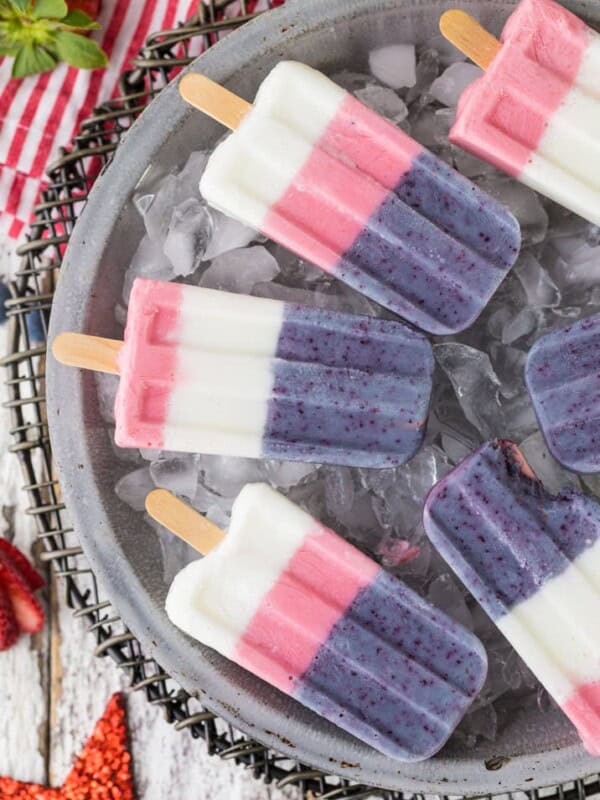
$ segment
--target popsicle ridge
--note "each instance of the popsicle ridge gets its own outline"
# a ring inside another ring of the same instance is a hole
[[[213,206],[255,227],[423,329],[446,334],[464,328],[473,321],[514,262],[519,248],[520,237],[517,223],[509,213],[455,171],[447,167],[398,128],[377,115],[324,76],[301,63],[280,62],[263,82],[253,108],[239,127],[214,151],[200,184],[201,192]]]
[[[176,625],[383,752],[404,760],[419,760],[438,751],[473,700],[485,679],[486,653],[475,637],[434,609],[341,538],[264,484],[246,485],[233,505],[231,530],[223,542],[204,559],[188,566],[176,577],[167,600],[167,612]]]
[[[176,348],[170,346],[176,339],[180,321],[179,313],[182,297],[182,287],[173,283],[161,284],[160,306],[155,303],[153,283],[146,281],[136,281],[132,291],[131,300],[132,306],[140,309],[139,313],[129,315],[125,336],[126,344],[119,352],[119,366],[121,374],[136,373],[136,382],[120,381],[115,403],[115,416],[117,421],[115,439],[119,446],[144,446],[150,448],[162,449],[165,445],[163,424],[168,412],[168,402],[176,380],[177,366]]]
[[[525,373],[526,384],[542,431],[551,452],[566,468],[582,472],[597,472],[600,468],[600,376],[598,370],[596,354],[600,345],[600,315],[595,315],[542,337],[532,348],[527,359]]]
[[[600,223],[600,94],[600,36],[586,26],[583,21],[553,0],[522,0],[504,28],[502,36],[503,45],[487,71],[466,90],[460,100],[456,118],[449,139],[593,222]]]
[[[270,458],[291,458],[369,466],[387,466],[406,462],[421,443],[428,413],[433,369],[433,354],[425,337],[400,323],[211,290],[137,279],[131,296],[117,405],[117,443],[126,446],[161,447],[165,449]]]
[[[548,494],[527,468],[523,471],[524,460],[513,443],[494,440],[473,453],[431,490],[425,506],[424,523],[429,538],[577,727],[590,752],[600,751],[600,707],[597,702],[600,676],[600,507],[594,499],[572,490],[555,495]]]

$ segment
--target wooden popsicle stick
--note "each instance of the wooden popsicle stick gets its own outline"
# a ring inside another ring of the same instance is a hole
[[[502,47],[502,43],[491,34],[476,20],[467,13],[457,8],[444,13],[440,20],[440,29],[443,35],[472,61],[486,71]]]
[[[119,374],[118,356],[123,345],[123,341],[70,332],[65,332],[56,336],[52,344],[52,353],[57,360],[65,365],[114,374]]]
[[[252,109],[252,105],[219,84],[198,73],[190,73],[182,77],[179,83],[179,91],[182,98],[191,105],[203,112],[230,129],[235,130],[249,111]]]
[[[164,489],[158,489],[149,493],[146,498],[146,510],[151,517],[202,554],[205,555],[218,546],[225,537],[225,533],[217,526],[197,511],[170,492]]]

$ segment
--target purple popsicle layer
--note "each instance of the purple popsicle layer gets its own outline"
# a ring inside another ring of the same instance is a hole
[[[473,453],[433,488],[425,504],[424,523],[429,538],[578,729],[588,751],[600,756],[600,504],[589,496],[570,490],[551,496],[537,480],[515,444],[505,441],[492,441]]]
[[[262,446],[265,456],[370,466],[391,466],[404,463],[419,449],[423,439],[430,398],[433,368],[433,358],[430,345],[422,335],[398,323],[286,304],[273,366],[273,386]]]
[[[526,382],[540,426],[550,451],[559,462],[568,469],[578,472],[588,473],[600,471],[600,315],[595,315],[562,329],[548,334],[539,339],[530,351],[526,365]]]

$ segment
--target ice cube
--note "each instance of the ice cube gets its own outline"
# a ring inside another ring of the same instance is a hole
[[[437,100],[444,105],[453,108],[457,106],[460,97],[466,88],[475,80],[483,74],[483,70],[473,64],[460,61],[450,65],[432,84],[430,90],[430,94]]]
[[[479,186],[510,209],[520,223],[522,234],[523,244],[538,244],[543,241],[548,230],[549,219],[548,214],[542,204],[539,196],[531,189],[511,178],[492,176],[488,175],[478,181]]]
[[[201,455],[199,458],[200,468],[203,474],[202,483],[217,494],[227,498],[235,497],[246,483],[266,481],[266,470],[264,462],[255,459],[241,458],[213,455]]]
[[[293,461],[270,460],[265,462],[266,475],[269,481],[274,487],[282,489],[287,489],[300,483],[310,476],[314,474],[317,469],[317,465]]]
[[[203,259],[208,241],[211,235],[212,219],[206,207],[198,198],[189,198],[176,206],[172,212],[168,229],[163,246],[163,251],[173,267],[174,276],[188,276],[199,266]]]
[[[510,319],[504,327],[502,333],[502,342],[505,344],[511,344],[516,341],[525,337],[535,331],[539,323],[539,313],[534,308],[526,307],[518,311],[516,315]]]
[[[145,236],[141,241],[131,262],[125,273],[122,294],[123,301],[127,306],[134,280],[138,277],[156,280],[171,280],[175,275],[171,264],[162,251],[149,237]]]
[[[351,469],[343,468],[327,468],[325,472],[325,482],[326,506],[329,513],[334,517],[339,520],[345,519],[353,507],[356,493],[353,475]]]
[[[449,132],[455,117],[455,109],[440,109],[435,112],[433,118],[433,132],[432,134],[435,144],[439,146],[449,147],[448,138]]]
[[[279,273],[279,269],[276,259],[263,245],[251,246],[228,251],[214,258],[210,266],[203,274],[200,281],[200,286],[208,288],[217,289],[246,294],[250,294],[255,284],[272,281]]]
[[[355,92],[355,96],[363,103],[377,113],[397,124],[402,122],[408,117],[408,110],[406,105],[402,99],[391,89],[376,85],[370,85]]]
[[[406,87],[413,87],[416,82],[416,61],[415,48],[413,44],[393,44],[371,51],[369,55],[369,66],[372,73],[380,82],[396,90]]]
[[[455,342],[434,345],[434,352],[436,360],[451,382],[465,417],[474,425],[484,439],[504,435],[504,420],[499,398],[500,383],[487,354],[467,345]]]
[[[198,455],[182,454],[175,457],[164,457],[152,462],[150,466],[150,473],[156,487],[165,489],[189,499],[194,498],[198,481],[199,467],[199,459]]]
[[[421,105],[425,105],[428,97],[431,103],[432,98],[429,94],[429,90],[433,82],[439,73],[439,53],[434,49],[427,49],[421,53],[417,61],[416,74],[416,81],[413,87],[409,89],[406,97],[406,101],[409,105],[418,99]]]
[[[253,229],[227,216],[221,212],[211,208],[210,213],[212,221],[212,234],[205,249],[204,259],[209,261],[228,251],[245,247],[260,235]]]
[[[456,147],[453,151],[455,168],[464,175],[469,178],[475,178],[486,175],[497,174],[495,168],[488,163],[460,148]]]
[[[442,610],[462,625],[471,630],[473,629],[473,619],[466,602],[464,590],[459,588],[457,584],[449,574],[445,573],[435,578],[430,585],[428,593],[428,599],[433,605]]]
[[[583,289],[593,286],[597,283],[600,272],[600,248],[592,246],[580,237],[561,237],[552,240],[552,247],[560,258],[548,266],[553,278],[559,287],[569,287],[576,286]]]
[[[451,463],[455,465],[459,463],[473,451],[475,445],[466,438],[452,431],[448,430],[441,433],[441,446]]]
[[[430,148],[437,144],[436,136],[437,132],[434,109],[430,107],[426,107],[419,112],[414,118],[412,122],[412,136],[421,144],[425,147]]]
[[[120,500],[124,502],[136,511],[141,511],[145,509],[145,502],[147,494],[155,488],[148,466],[145,466],[127,474],[118,481],[115,487],[115,491]]]
[[[190,154],[184,166],[179,172],[175,173],[177,194],[177,200],[182,201],[192,197],[200,198],[199,184],[210,155],[210,151],[195,151]]]
[[[522,285],[529,306],[535,308],[546,308],[559,306],[561,299],[560,291],[548,273],[542,266],[536,257],[529,251],[523,251],[514,269],[514,273]]]
[[[358,90],[365,88],[368,85],[372,85],[373,83],[371,76],[361,73],[354,72],[349,70],[343,70],[340,72],[336,73],[331,76],[332,80],[341,87],[348,91],[353,93]]]
[[[561,489],[568,488],[581,489],[580,482],[576,475],[562,468],[549,451],[541,432],[537,431],[520,443],[519,447],[529,465],[548,491],[554,494],[558,493]]]

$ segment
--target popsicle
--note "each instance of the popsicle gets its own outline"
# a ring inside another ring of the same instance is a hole
[[[418,450],[423,438],[432,385],[433,355],[427,338],[401,323],[184,285],[136,278],[131,295],[124,344],[110,340],[100,340],[121,379],[115,403],[116,441],[120,446],[378,467],[388,467],[406,462]],[[72,352],[73,333],[56,339],[52,350],[61,362],[107,371],[111,364],[94,362],[98,340],[93,339],[82,356]]]
[[[425,530],[435,546],[574,724],[588,751],[600,756],[600,504],[587,495],[571,490],[553,496],[543,489],[514,443],[506,441],[491,441],[469,456],[432,489],[424,507]]]
[[[442,32],[488,71],[466,89],[460,101],[450,140],[595,224],[600,223],[600,36],[575,15],[553,0],[521,0],[505,27],[496,50],[490,42],[491,37],[463,12],[452,11],[442,18]]]
[[[234,503],[229,533],[221,538],[211,525],[206,537],[191,518],[204,519],[178,501],[174,515],[164,510],[165,491],[150,494],[146,505],[153,516],[209,555],[185,567],[174,579],[166,600],[166,613],[176,626],[381,752],[406,762],[429,758],[442,747],[478,693],[487,675],[486,651],[474,635],[433,607],[328,528],[264,483],[245,486]]]
[[[540,426],[550,451],[559,462],[568,469],[578,472],[588,473],[600,471],[600,315],[595,315],[541,337],[535,344],[528,355],[525,374],[526,382]]]
[[[426,331],[438,334],[452,333],[468,327],[480,313],[516,259],[520,244],[520,226],[509,212],[395,126],[373,112],[318,71],[297,62],[280,62],[262,83],[253,107],[196,73],[181,79],[180,90],[185,99],[236,129],[212,154],[200,183],[200,191],[211,205],[260,231]]]

